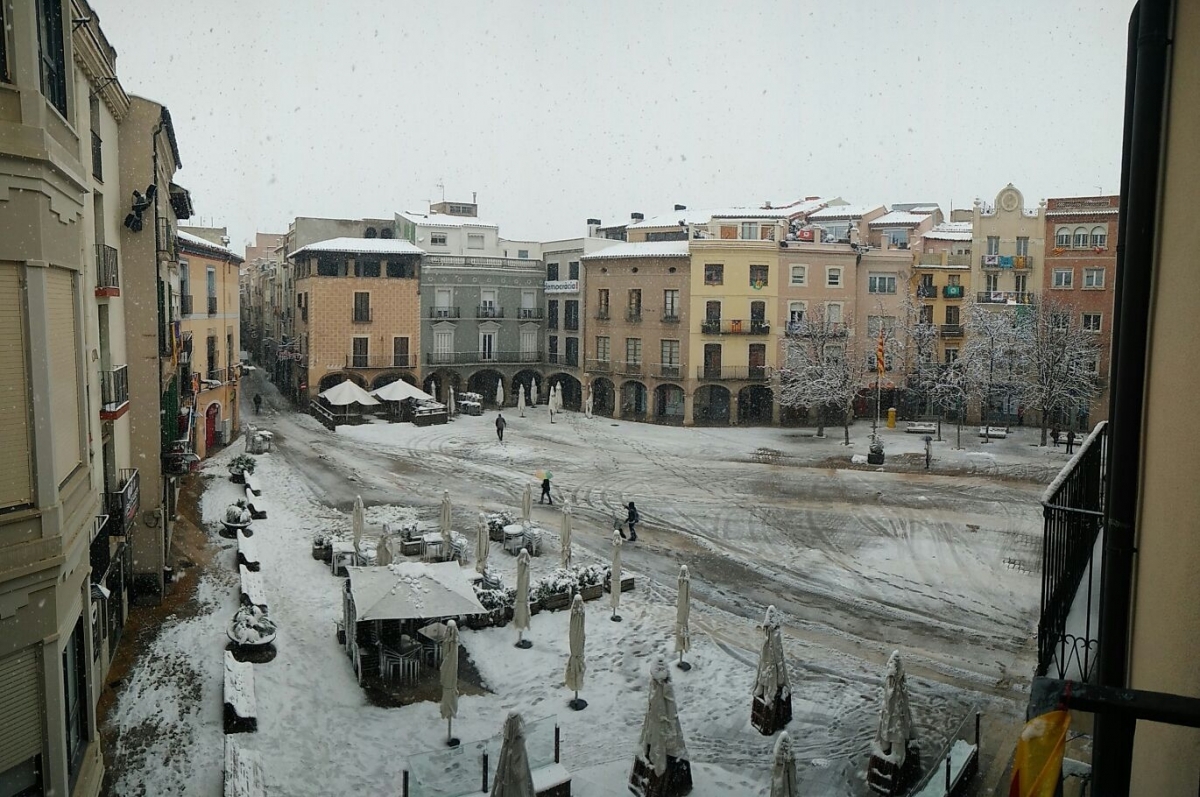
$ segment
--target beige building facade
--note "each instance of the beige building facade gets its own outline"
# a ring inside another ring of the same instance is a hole
[[[1041,288],[1045,253],[1045,200],[1035,208],[1027,208],[1023,194],[1011,183],[998,192],[993,205],[975,200],[973,212],[972,270],[971,281],[975,289],[975,301],[980,304],[997,305],[1025,305],[1034,303]]]

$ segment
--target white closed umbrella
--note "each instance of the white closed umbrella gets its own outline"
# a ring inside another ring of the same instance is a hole
[[[496,402],[498,407],[504,407],[505,393],[502,379],[498,379],[496,394]]]
[[[619,530],[614,530],[612,536],[612,558],[610,582],[610,599],[612,610],[611,620],[619,623],[622,619],[618,613],[621,591],[621,559],[622,539]]]
[[[690,649],[690,631],[689,627],[690,605],[690,574],[686,565],[682,565],[678,576],[675,639],[675,650],[679,655],[678,668],[687,671],[691,669],[691,665],[683,660],[683,654]]]
[[[429,393],[436,399],[438,396],[438,385],[435,379],[430,379],[430,388]]]
[[[525,410],[526,406],[525,391],[524,384],[518,386],[518,399],[517,404],[519,415],[519,417],[525,417]]]
[[[514,612],[513,623],[518,632],[518,640],[515,647],[527,649],[533,646],[531,641],[523,639],[523,632],[529,629],[530,625],[529,594],[529,577],[530,557],[528,549],[522,549],[518,555],[517,560],[516,592],[514,602]]]
[[[490,549],[490,538],[486,518],[484,513],[480,512],[478,516],[476,546],[476,569],[481,575],[486,571]]]
[[[774,750],[769,797],[798,797],[796,766],[790,738],[787,732],[783,731],[778,738]]]
[[[916,738],[908,699],[906,675],[898,651],[893,651],[887,663],[878,726],[873,745],[875,754],[889,759],[899,767],[903,766],[907,755],[908,743]]]
[[[781,696],[786,697],[790,695],[790,687],[784,657],[779,619],[775,608],[772,604],[766,611],[763,623],[763,639],[753,693],[755,697],[759,697],[769,704]]]
[[[454,747],[460,742],[452,736],[452,721],[458,710],[458,680],[459,634],[455,621],[449,620],[446,624],[446,629],[441,642],[442,652],[442,660],[440,670],[441,697],[440,706],[441,717],[447,720],[447,745]]]
[[[512,712],[507,716],[502,735],[502,744],[497,762],[495,776],[490,793],[490,797],[536,797],[526,745],[523,719],[518,713]]]
[[[352,512],[352,531],[354,551],[357,564],[357,558],[360,554],[360,546],[365,524],[365,512],[363,502],[360,496],[356,496]]]
[[[585,403],[585,417],[592,418],[594,402],[592,386],[589,383],[587,397]]]
[[[525,521],[529,521],[531,513],[532,499],[531,485],[526,484],[522,498],[521,512],[522,510],[522,519]]]
[[[443,557],[448,559],[450,554],[452,514],[452,508],[448,490],[444,490],[440,508],[440,515],[439,522],[441,535],[443,539]]]
[[[647,708],[639,741],[638,754],[660,779],[667,774],[669,759],[675,759],[678,774],[686,767],[688,780],[690,781],[690,765],[678,713],[678,708],[668,667],[662,658],[658,658],[652,666]]]
[[[565,675],[565,685],[574,692],[574,698],[567,704],[574,710],[579,711],[587,707],[587,702],[579,698],[578,693],[583,687],[586,664],[584,658],[585,636],[585,616],[582,596],[576,593],[573,599],[570,612],[569,637],[569,655]]]
[[[530,403],[535,406],[539,403],[540,393],[537,379],[535,377],[531,379],[530,398]]]
[[[455,413],[456,406],[455,397],[455,392],[452,386],[449,389],[449,394],[448,415],[452,417]]]
[[[563,410],[562,387],[562,383],[557,383],[555,390],[555,395],[556,409],[560,414]]]
[[[380,566],[385,566],[391,564],[393,559],[390,543],[390,534],[384,533],[379,538],[376,550],[376,564]]]
[[[572,557],[572,511],[569,503],[564,503],[562,507],[561,548],[561,568],[570,570]]]

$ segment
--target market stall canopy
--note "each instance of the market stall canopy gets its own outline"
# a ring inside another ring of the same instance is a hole
[[[412,399],[435,402],[434,397],[403,380],[397,380],[372,392],[371,395],[383,401],[400,401]]]
[[[440,563],[422,563],[412,562],[394,563],[386,567],[347,567],[351,594],[356,608],[358,621],[385,620],[434,619],[466,615],[484,615],[488,611],[480,604],[465,571],[461,569],[456,561]]]
[[[332,406],[346,406],[356,403],[365,406],[373,406],[381,403],[352,381],[348,379],[318,395]]]

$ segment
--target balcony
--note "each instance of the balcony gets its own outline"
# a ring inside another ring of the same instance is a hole
[[[935,286],[931,284],[919,284],[916,288],[916,298],[930,299],[937,297],[937,290]]]
[[[1033,268],[1033,257],[1028,255],[980,255],[980,266],[986,271],[1012,270],[1025,271]]]
[[[655,378],[676,380],[683,378],[683,369],[681,365],[677,364],[657,364],[653,366],[651,373]]]
[[[118,472],[117,491],[105,493],[105,507],[108,518],[107,528],[110,536],[125,536],[135,520],[140,507],[140,472],[136,469],[122,469]]]
[[[542,351],[499,351],[486,353],[480,352],[439,352],[425,353],[425,363],[431,365],[473,365],[485,363],[492,364],[514,364],[537,363],[542,362]]]
[[[392,355],[388,356],[378,355],[373,356],[348,354],[345,359],[345,369],[384,369],[397,368],[410,369],[415,368],[417,363],[415,355]]]
[[[615,371],[618,374],[628,376],[637,376],[643,374],[643,363],[639,361],[617,361]]]
[[[117,250],[113,247],[102,244],[95,245],[97,272],[97,282],[95,290],[95,297],[120,296],[120,288],[118,258]]]
[[[97,181],[103,181],[102,139],[94,129],[91,133],[92,174]]]
[[[156,245],[159,260],[176,261],[176,241],[174,231],[168,218],[160,217],[156,219]]]
[[[940,326],[940,333],[942,337],[962,337],[964,333],[962,324],[951,324],[947,323]]]
[[[355,308],[352,312],[352,323],[359,324],[372,322],[372,309],[368,307],[369,308]]]
[[[945,299],[962,299],[964,296],[964,289],[962,285],[947,285],[942,287],[942,297]]]
[[[1042,499],[1044,522],[1041,601],[1038,628],[1038,662],[1036,674],[1042,676],[1052,673],[1058,678],[1087,681],[1094,672],[1099,647],[1096,618],[1099,602],[1099,580],[1104,549],[1103,518],[1107,494],[1106,453],[1108,438],[1107,422],[1101,422],[1082,444],[1079,452],[1048,488]]]
[[[936,267],[953,266],[965,266],[969,267],[971,264],[971,254],[953,254],[941,252],[934,252],[932,253],[918,253],[916,266]]]
[[[227,380],[228,369],[222,368],[214,368],[207,371],[205,381],[211,383],[224,384]]]
[[[677,312],[664,310],[661,320],[664,323],[679,324],[681,319]]]
[[[632,307],[626,309],[626,322],[635,323],[641,322],[642,318],[641,307]]]
[[[590,373],[610,373],[612,370],[612,365],[609,360],[591,359],[586,360],[585,370]]]
[[[193,296],[190,294],[181,294],[180,298],[181,308],[181,315],[186,317],[193,314]]]
[[[759,365],[745,366],[702,365],[697,367],[697,379],[708,381],[766,381],[768,377],[768,370],[766,366]]]
[[[610,311],[608,307],[602,305],[596,312],[594,319],[600,321],[610,321]]]
[[[90,539],[89,558],[92,571],[91,578],[93,584],[101,583],[110,565],[111,559],[111,554],[109,536],[107,532],[108,518],[106,514],[93,517]]]
[[[541,320],[544,316],[544,312],[543,308],[518,308],[518,320]]]
[[[977,303],[986,304],[1030,305],[1035,302],[1036,295],[1032,292],[1000,291],[984,291],[977,294]]]
[[[122,365],[110,370],[100,370],[102,401],[100,416],[102,421],[113,421],[119,418],[127,412],[129,408],[128,379],[128,365]]]
[[[217,315],[217,296],[207,296],[207,313],[209,317]]]
[[[503,308],[492,305],[485,304],[477,306],[476,315],[476,319],[504,319],[504,312]]]
[[[186,366],[190,366],[192,360],[193,348],[193,332],[183,332],[180,346],[178,354],[179,364]]]
[[[813,325],[805,322],[789,322],[786,327],[785,336],[794,338],[811,337],[816,330]],[[847,328],[845,324],[841,322],[827,322],[823,330],[829,337],[844,337],[847,333]]]
[[[427,318],[436,320],[439,319],[459,319],[461,316],[460,308],[456,307],[432,307],[428,309]]]
[[[710,319],[701,322],[701,333],[708,335],[769,335],[771,330],[770,324],[764,320],[756,319],[748,320],[734,319],[730,320]]]

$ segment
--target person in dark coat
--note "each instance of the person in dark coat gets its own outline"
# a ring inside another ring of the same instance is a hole
[[[550,479],[547,475],[542,481],[541,490],[541,496],[539,499],[539,505],[547,501],[552,507],[553,503],[551,493],[551,486]]]
[[[1051,435],[1050,433],[1054,448],[1059,446],[1060,431],[1056,426],[1051,431]]]
[[[1069,430],[1066,437],[1066,454],[1072,454],[1076,436],[1074,430]]]
[[[253,398],[253,402],[255,410],[256,415],[260,413],[261,408],[263,400],[261,394],[256,393]]]
[[[640,520],[640,516],[635,506],[634,502],[630,501],[627,506],[627,516],[626,520],[629,530],[629,540],[633,542],[637,541],[636,529],[636,525]]]
[[[506,425],[506,421],[500,413],[499,413],[495,422],[496,430],[499,442],[503,442],[503,436]]]

